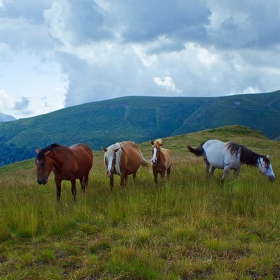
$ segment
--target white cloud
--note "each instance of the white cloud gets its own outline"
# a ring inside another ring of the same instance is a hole
[[[0,89],[0,110],[3,110],[5,108],[9,108],[13,107],[14,102],[13,98],[8,95],[5,91]]]
[[[145,53],[140,46],[133,45],[135,46],[132,47],[135,53],[143,64],[145,66],[149,66],[155,62],[157,60],[155,55],[146,55]]]
[[[242,93],[260,93],[261,92],[260,89],[256,88],[250,86],[250,87],[245,88]]]
[[[57,2],[53,2],[50,8],[45,10],[43,13],[45,21],[45,23],[48,27],[50,35],[56,40],[57,40],[56,49],[60,50],[62,49],[63,50],[68,46],[72,36],[70,32],[67,30],[66,23],[66,19],[68,11],[68,7],[67,2],[63,1],[63,5],[62,7],[62,3]]]
[[[157,85],[163,88],[168,91],[179,93],[183,92],[181,91],[183,90],[178,89],[175,84],[172,78],[167,76],[162,79],[158,77],[155,77],[154,80]]]

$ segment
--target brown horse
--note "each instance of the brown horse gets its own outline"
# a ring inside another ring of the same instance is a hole
[[[163,144],[161,139],[156,139],[155,141],[151,141],[152,147],[151,149],[153,157],[152,157],[154,180],[156,184],[158,183],[157,176],[159,173],[161,177],[163,179],[165,175],[166,171],[167,172],[167,176],[169,179],[171,164],[172,164],[171,151],[167,149],[161,147]]]
[[[92,150],[87,146],[83,144],[77,144],[70,147],[63,146],[58,144],[52,144],[40,150],[36,149],[37,156],[35,161],[37,166],[37,183],[45,185],[52,170],[57,189],[57,200],[60,201],[61,191],[61,180],[69,180],[71,183],[71,189],[73,196],[74,200],[76,200],[76,179],[79,179],[84,192],[88,182],[88,178],[89,172],[92,166],[93,161],[93,157]]]
[[[151,167],[151,165],[143,156],[137,145],[133,142],[127,141],[123,141],[125,142],[117,143],[113,144],[107,148],[101,147],[104,152],[104,163],[107,173],[110,178],[110,186],[112,191],[114,183],[113,176],[115,173],[121,177],[121,186],[125,187],[127,181],[128,175],[134,174],[132,175],[135,180],[137,169],[141,166],[147,167]]]

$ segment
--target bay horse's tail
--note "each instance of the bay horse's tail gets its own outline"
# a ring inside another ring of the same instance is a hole
[[[189,144],[186,146],[188,150],[192,153],[197,156],[203,156],[204,154],[203,144],[206,142],[202,142],[204,143],[201,143],[199,147],[195,149],[196,148],[192,148]]]
[[[138,148],[141,159],[141,166],[145,167],[146,168],[151,168],[152,167],[152,163],[144,158],[144,157],[141,151],[140,151]]]

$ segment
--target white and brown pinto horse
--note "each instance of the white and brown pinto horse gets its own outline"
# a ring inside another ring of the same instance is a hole
[[[156,139],[155,141],[151,141],[152,146],[151,150],[152,152],[152,161],[153,165],[152,166],[153,170],[154,180],[156,184],[158,183],[157,176],[159,173],[162,179],[163,179],[165,175],[166,172],[167,174],[168,179],[169,178],[172,161],[171,154],[171,150],[167,149],[161,147],[163,144],[161,139]]]
[[[263,175],[267,178],[272,182],[275,178],[272,167],[268,158],[268,155],[260,155],[241,145],[231,142],[222,142],[218,140],[209,140],[202,143],[199,147],[195,149],[188,145],[187,144],[187,149],[191,152],[197,156],[203,156],[205,162],[206,172],[208,176],[212,175],[216,168],[223,169],[221,180],[223,182],[228,172],[232,169],[234,170],[234,174],[236,177],[239,173],[241,165],[244,164],[251,166],[256,166],[262,175]]]
[[[137,170],[139,169],[140,165],[146,167],[150,167],[151,165],[143,156],[137,145],[133,142],[128,141],[124,141],[124,142],[112,144],[112,145],[106,148],[102,147],[102,149],[104,152],[104,163],[106,170],[107,174],[110,178],[110,186],[112,191],[114,183],[113,177],[115,173],[121,177],[121,186],[125,187],[127,180],[129,175],[133,174],[133,178],[135,179]]]

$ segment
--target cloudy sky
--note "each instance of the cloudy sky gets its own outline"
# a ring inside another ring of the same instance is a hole
[[[211,0],[54,0],[0,0],[0,113],[11,115],[17,118],[24,118],[42,114],[78,104],[124,96],[197,96],[220,96],[243,93],[271,92],[280,89],[280,0],[225,0],[221,1]]]

